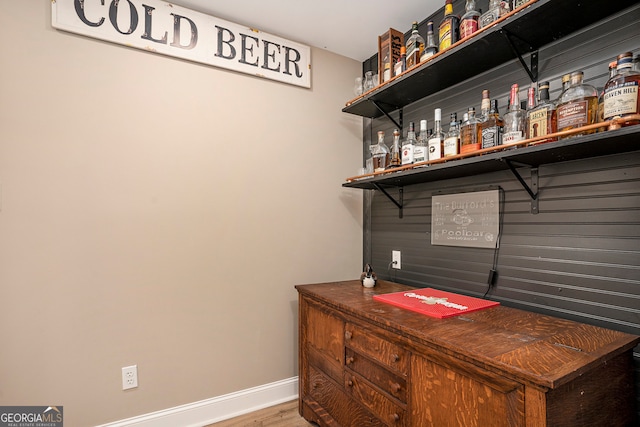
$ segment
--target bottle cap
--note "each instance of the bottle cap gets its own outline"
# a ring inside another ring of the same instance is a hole
[[[542,81],[544,82],[540,82],[538,88],[540,90],[549,89],[549,82],[547,81]]]
[[[427,126],[427,120],[421,120],[420,123],[420,129],[422,130],[426,130]]]
[[[436,108],[434,112],[434,117],[437,121],[441,120],[441,110],[440,108]]]

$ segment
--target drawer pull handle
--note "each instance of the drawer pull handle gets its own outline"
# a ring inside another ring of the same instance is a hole
[[[399,383],[393,383],[391,387],[393,392],[396,393],[400,391],[402,387],[401,386]]]
[[[392,421],[396,422],[400,420],[400,416],[396,413],[395,413],[391,415]]]
[[[348,387],[352,387],[353,386],[353,382],[352,380],[348,380],[347,383]]]
[[[347,340],[351,339],[353,334],[349,331],[345,331],[345,337]]]
[[[353,363],[354,361],[354,357],[350,356],[351,357],[347,357],[346,362],[347,365],[349,365]]]
[[[396,354],[394,354],[391,356],[394,362],[398,362],[400,360],[400,356]]]

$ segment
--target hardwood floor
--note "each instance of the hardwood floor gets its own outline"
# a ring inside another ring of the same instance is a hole
[[[314,427],[315,425],[308,422],[298,414],[298,400],[292,401],[277,405],[231,419],[212,424],[204,427]]]

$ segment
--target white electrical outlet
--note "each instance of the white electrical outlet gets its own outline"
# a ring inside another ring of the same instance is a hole
[[[392,250],[392,267],[396,269],[401,269],[401,251]]]
[[[125,390],[138,387],[138,382],[137,365],[131,365],[133,366],[123,367],[122,370],[122,389]]]

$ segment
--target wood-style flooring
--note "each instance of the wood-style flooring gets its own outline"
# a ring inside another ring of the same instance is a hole
[[[277,405],[231,419],[219,422],[205,427],[315,427],[315,425],[308,422],[298,414],[298,400],[292,401]]]

